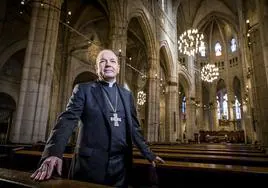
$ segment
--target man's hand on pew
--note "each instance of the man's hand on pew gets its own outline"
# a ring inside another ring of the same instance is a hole
[[[152,166],[155,167],[156,167],[156,164],[159,163],[165,163],[165,161],[163,159],[158,156],[156,156],[156,157],[152,162]]]
[[[62,166],[62,159],[59,158],[54,156],[51,156],[46,159],[45,159],[41,165],[31,176],[31,178],[37,181],[41,181],[50,179],[51,176],[54,169],[55,168],[57,169],[57,173],[61,176]]]

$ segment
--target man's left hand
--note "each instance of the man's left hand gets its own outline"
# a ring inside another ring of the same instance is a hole
[[[162,163],[162,164],[166,162],[161,158],[159,156],[155,156],[157,157],[151,162],[153,167],[156,167],[157,162],[158,163]]]

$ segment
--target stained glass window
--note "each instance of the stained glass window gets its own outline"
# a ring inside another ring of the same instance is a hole
[[[205,44],[202,40],[199,48],[199,51],[201,56],[204,57],[206,56],[206,51]]]
[[[218,41],[215,45],[215,52],[216,56],[221,56],[222,54],[222,48],[220,43]]]
[[[235,97],[235,111],[236,119],[241,119],[241,108],[240,107],[241,105],[236,96]]]
[[[237,43],[235,38],[232,38],[231,41],[231,51],[234,52],[237,50]]]

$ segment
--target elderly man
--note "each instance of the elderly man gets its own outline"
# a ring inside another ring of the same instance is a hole
[[[140,132],[140,126],[136,114],[136,110],[132,94],[127,90],[119,86],[116,82],[116,77],[119,72],[120,68],[117,57],[113,51],[106,49],[100,52],[96,59],[96,69],[99,79],[95,81],[87,83],[79,84],[74,88],[73,92],[65,111],[58,117],[57,122],[48,140],[43,153],[40,167],[33,173],[31,177],[36,180],[42,181],[50,178],[52,174],[53,169],[56,168],[58,173],[61,174],[62,164],[62,156],[68,140],[79,120],[81,120],[83,124],[81,128],[79,141],[72,163],[69,174],[70,178],[78,180],[91,182],[118,187],[126,187],[128,184],[129,172],[132,162],[132,142],[138,147],[145,158],[151,162],[154,167],[157,162],[165,163],[160,157],[154,155],[149,148]]]

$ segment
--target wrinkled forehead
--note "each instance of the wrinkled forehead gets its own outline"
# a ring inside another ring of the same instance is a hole
[[[102,50],[98,55],[96,59],[96,63],[99,63],[102,59],[109,60],[114,60],[118,61],[118,59],[114,52],[110,50]]]

